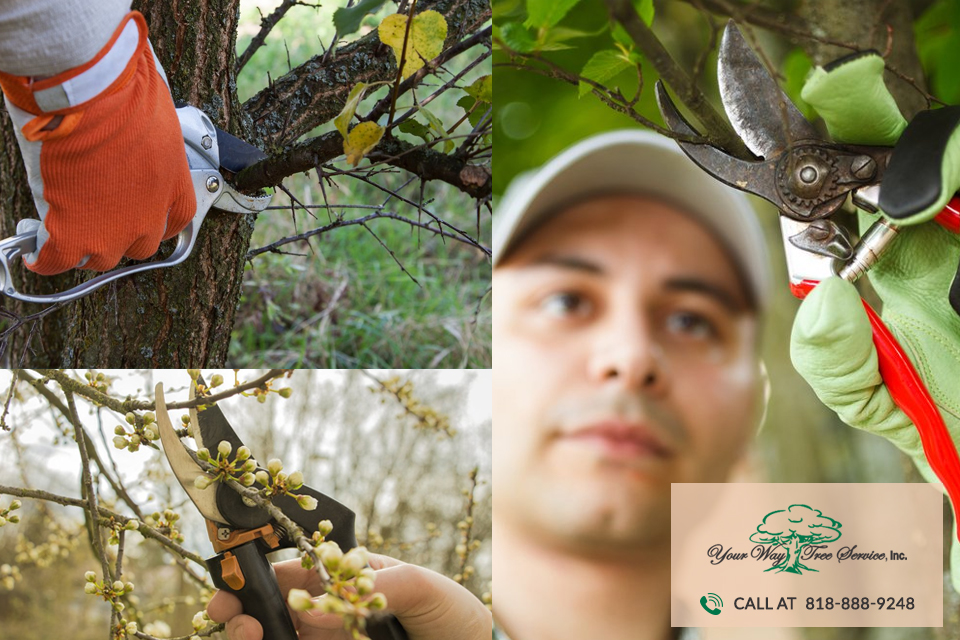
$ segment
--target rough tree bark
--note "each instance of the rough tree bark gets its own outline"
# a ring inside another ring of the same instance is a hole
[[[252,215],[235,215],[212,210],[203,225],[191,258],[179,266],[124,278],[75,303],[69,304],[40,319],[30,331],[21,329],[11,335],[6,355],[16,365],[25,353],[27,362],[36,366],[96,366],[141,367],[220,366],[225,362],[240,296],[244,262],[256,218]],[[340,49],[326,61],[320,55],[290,72],[242,106],[237,100],[234,72],[239,0],[141,0],[133,4],[147,19],[154,48],[169,77],[174,99],[186,101],[204,110],[218,126],[265,149],[273,157],[264,164],[279,165],[297,137],[337,115],[355,81],[391,80],[397,72],[390,50],[380,46],[373,33]],[[13,235],[17,220],[36,216],[6,111],[0,114],[0,206],[0,234]],[[491,18],[488,0],[426,0],[418,3],[417,12],[431,8],[445,15],[449,26],[447,45],[463,38]],[[55,277],[39,277],[22,268],[14,276],[20,290],[42,293],[63,291],[90,277],[88,272],[75,271]],[[459,171],[466,165],[444,156],[425,176],[472,188],[470,195],[490,195],[490,181],[479,191],[471,186],[476,177]],[[270,179],[304,170],[338,156],[343,150],[327,144],[326,153],[311,154],[312,165],[269,174]],[[42,307],[4,299],[0,305],[20,317],[38,312]],[[242,184],[247,191],[271,185],[264,170]],[[413,145],[392,139],[392,155],[410,151]],[[109,207],[111,194],[92,194]],[[390,160],[399,167],[404,160]]]

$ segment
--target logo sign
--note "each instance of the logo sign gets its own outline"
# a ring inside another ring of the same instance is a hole
[[[671,622],[673,626],[775,627],[779,626],[942,626],[942,591],[943,497],[935,488],[924,484],[673,484],[672,489],[671,532],[672,593]]]

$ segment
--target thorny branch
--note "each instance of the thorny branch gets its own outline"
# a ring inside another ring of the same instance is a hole
[[[268,16],[261,19],[261,28],[241,55],[237,59],[235,66],[235,74],[239,74],[242,69],[258,49],[264,45],[266,38],[271,31],[290,9],[298,5],[319,8],[319,5],[305,3],[298,0],[285,0]]]

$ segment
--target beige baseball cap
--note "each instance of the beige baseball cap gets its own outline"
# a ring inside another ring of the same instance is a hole
[[[647,130],[615,130],[587,138],[566,149],[540,168],[520,175],[511,184],[496,209],[493,234],[493,261],[494,267],[535,228],[566,207],[591,196],[615,193],[633,193],[662,198],[694,216],[720,240],[737,266],[759,309],[765,309],[770,297],[770,266],[765,240],[754,210],[745,195],[715,180],[685,155],[673,140]]]

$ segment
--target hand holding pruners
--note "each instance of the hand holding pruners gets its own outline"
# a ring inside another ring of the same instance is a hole
[[[822,114],[835,141],[826,140],[799,112],[731,23],[727,26],[720,49],[718,71],[722,101],[732,124],[756,160],[737,159],[710,145],[679,142],[684,151],[705,170],[730,186],[758,195],[778,206],[792,293],[804,299],[794,327],[792,355],[796,367],[823,400],[848,423],[886,437],[911,456],[928,480],[940,479],[956,511],[960,504],[960,459],[953,441],[960,436],[960,289],[956,271],[960,257],[960,201],[953,195],[960,183],[960,108],[950,107],[920,113],[907,126],[882,82],[883,62],[877,53],[858,54],[815,71],[802,94]],[[884,321],[864,303],[850,284],[869,269],[871,282],[884,302]],[[680,115],[660,84],[658,97],[664,120],[671,129],[688,137],[697,134]],[[833,217],[849,196],[860,210],[860,241]]]
[[[247,503],[239,493],[222,482],[211,479],[176,434],[167,411],[162,384],[156,387],[157,420],[164,452],[178,480],[207,522],[207,529],[216,554],[205,561],[215,586],[236,595],[241,602],[245,613],[255,618],[262,626],[265,638],[272,640],[295,640],[298,636],[272,566],[266,555],[277,549],[294,547],[296,543],[291,531],[264,509]],[[295,491],[305,497],[304,504],[315,501],[316,507],[308,510],[290,495],[280,494],[272,498],[273,504],[308,536],[317,531],[322,520],[328,520],[334,525],[324,540],[335,542],[344,552],[357,546],[354,524],[355,515],[350,509],[329,497],[305,485]],[[221,442],[229,443],[228,452],[239,452],[243,444],[217,405],[211,405],[202,411],[190,410],[193,433],[199,448],[216,452]],[[380,616],[368,620],[366,632],[372,640],[406,640],[407,634],[394,616]],[[191,385],[190,399],[196,396],[196,385]]]

